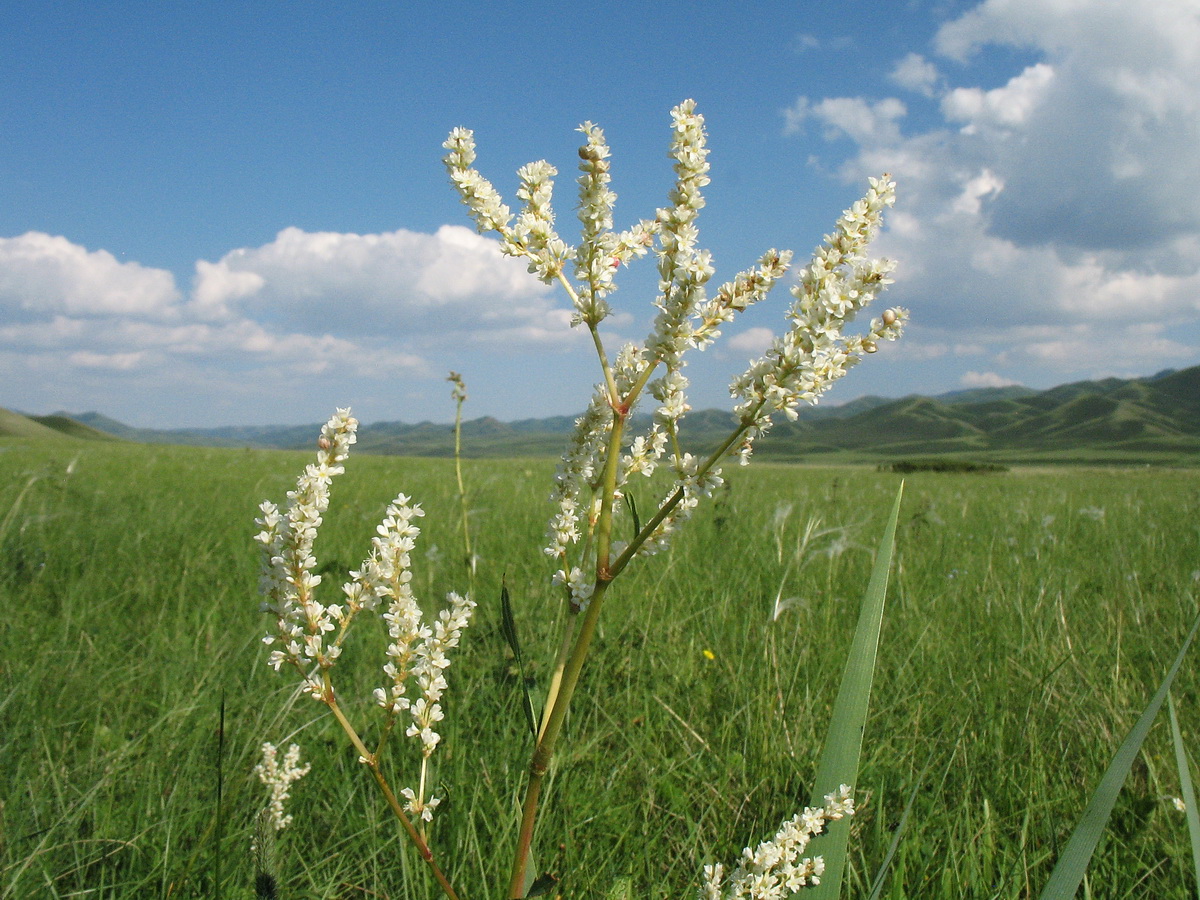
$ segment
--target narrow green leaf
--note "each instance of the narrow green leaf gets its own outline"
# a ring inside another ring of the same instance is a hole
[[[1200,898],[1200,810],[1197,809],[1196,798],[1187,757],[1177,717],[1172,695],[1168,692],[1168,708],[1175,754],[1181,787],[1181,798],[1185,805],[1185,811],[1193,859],[1193,866],[1196,879],[1196,893]]]
[[[510,595],[505,580],[502,576],[501,603],[502,611],[502,632],[512,651],[517,665],[522,687],[525,714],[530,731],[536,742],[538,730],[538,718],[531,693],[531,679],[526,676],[514,618],[512,612]]]
[[[636,503],[631,489],[629,492],[624,495],[627,506],[631,514],[633,529],[633,537],[635,540],[637,536],[641,531],[641,525]]]
[[[896,853],[905,830],[917,796],[924,783],[924,779],[933,760],[932,750],[922,769],[915,780],[882,862],[877,872],[869,894],[867,900],[878,900],[882,894],[883,889],[891,863]]]
[[[1082,881],[1092,855],[1103,833],[1121,788],[1148,732],[1156,717],[1200,625],[1199,615],[1160,687],[1120,747],[1100,782],[1057,863],[1041,895],[1041,900],[1072,900]]]
[[[895,536],[904,486],[901,484],[875,558],[874,568],[862,604],[847,663],[833,708],[829,730],[817,769],[810,805],[816,807],[823,806],[825,796],[836,791],[841,784],[856,785],[890,569],[894,552]],[[825,869],[820,885],[806,889],[805,896],[811,900],[834,899],[839,897],[846,862],[851,820],[844,818],[830,824],[814,849],[824,857]]]

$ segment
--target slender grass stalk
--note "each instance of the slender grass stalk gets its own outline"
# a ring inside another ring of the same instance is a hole
[[[222,870],[224,839],[224,814],[223,803],[224,783],[223,772],[225,749],[225,694],[223,689],[219,701],[219,716],[216,736],[217,740],[215,773],[216,785],[216,819],[214,825],[214,899],[219,900],[223,895],[223,875]]]
[[[452,397],[456,404],[454,431],[454,452],[455,470],[461,515],[461,527],[464,550],[464,562],[470,586],[473,592],[477,564],[470,533],[469,514],[469,506],[462,471],[461,445],[462,411],[467,396],[465,383],[459,373],[451,371],[447,380],[453,383]]]

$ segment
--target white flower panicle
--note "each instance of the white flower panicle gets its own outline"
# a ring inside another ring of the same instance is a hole
[[[825,830],[826,823],[855,814],[851,788],[843,784],[838,791],[826,795],[824,808],[808,808],[783,822],[773,839],[743,851],[742,858],[726,880],[724,866],[720,864],[706,865],[704,869],[705,882],[699,892],[700,900],[782,900],[804,887],[818,885],[824,872],[824,862],[822,857],[802,857],[810,841]]]
[[[728,282],[719,288],[716,295],[702,306],[698,315],[699,323],[694,329],[690,339],[692,346],[702,350],[711,344],[721,335],[720,326],[733,321],[735,314],[764,298],[779,278],[785,274],[793,255],[791,251],[779,251],[772,249],[761,257],[758,268],[739,273],[732,282]]]
[[[462,632],[468,625],[476,605],[475,601],[452,592],[448,597],[450,606],[440,612],[431,629],[422,628],[423,638],[413,651],[412,673],[422,695],[408,707],[413,720],[406,731],[407,736],[420,738],[424,758],[430,757],[441,738],[432,726],[444,717],[439,701],[448,686],[444,673],[450,664],[447,651],[457,646]]]
[[[256,765],[253,771],[270,790],[270,798],[267,809],[269,820],[275,831],[280,831],[292,824],[293,816],[285,813],[286,802],[289,798],[291,785],[309,772],[311,767],[309,763],[299,766],[300,747],[294,743],[290,745],[281,763],[278,758],[277,748],[269,742],[261,746],[262,761]]]
[[[841,216],[836,229],[816,251],[812,262],[800,274],[800,283],[792,290],[795,300],[788,312],[790,330],[775,340],[769,350],[730,385],[731,395],[741,401],[734,411],[749,428],[740,453],[745,464],[754,439],[769,429],[773,412],[783,412],[789,419],[796,420],[800,403],[812,403],[865,354],[876,352],[878,341],[898,339],[908,312],[892,308],[871,322],[866,336],[845,336],[844,328],[889,283],[893,262],[866,258],[866,249],[881,225],[883,210],[894,203],[894,183],[886,176],[870,180],[870,191]]]
[[[709,347],[741,311],[762,300],[789,268],[792,252],[771,250],[708,297],[705,291],[714,271],[710,254],[698,246],[697,222],[710,176],[704,120],[690,99],[671,110],[674,181],[666,206],[628,231],[613,232],[614,193],[611,188],[610,151],[602,129],[590,121],[581,125],[579,194],[580,244],[570,248],[554,233],[551,202],[553,167],[541,160],[519,170],[522,211],[513,227],[493,186],[474,170],[475,153],[472,132],[456,128],[444,145],[447,170],[480,231],[496,231],[506,254],[522,257],[543,281],[557,280],[567,289],[575,309],[572,324],[586,325],[593,334],[606,376],[578,421],[556,476],[545,552],[559,564],[554,581],[564,587],[574,609],[585,608],[595,585],[584,584],[602,540],[592,540],[602,505],[609,504],[614,514],[632,475],[652,476],[669,453],[676,479],[653,516],[654,528],[637,539],[639,556],[662,549],[680,523],[722,482],[715,459],[700,461],[681,451],[679,426],[689,409],[684,354],[688,349]],[[890,282],[891,262],[866,258],[867,247],[881,225],[883,210],[894,202],[894,184],[886,177],[871,179],[868,194],[847,210],[798,279],[785,333],[730,386],[738,404],[730,453],[747,463],[756,438],[768,429],[776,412],[795,419],[800,403],[813,403],[832,383],[880,342],[898,337],[908,313],[888,309],[861,335],[845,335],[844,328]],[[654,249],[659,278],[652,331],[641,346],[628,344],[610,366],[596,326],[612,313],[606,297],[615,290],[615,270]],[[656,403],[649,431],[626,435],[625,425],[644,392]],[[603,484],[605,453],[620,452],[615,484]],[[621,423],[621,448],[610,448],[617,423]],[[563,272],[566,260],[574,260],[572,279]]]
[[[508,235],[512,214],[508,207],[503,204],[497,190],[472,167],[475,157],[475,147],[473,133],[468,129],[455,128],[442,146],[449,151],[444,160],[452,179],[480,232],[496,230]]]
[[[286,663],[300,669],[308,691],[318,699],[324,689],[320,672],[334,665],[340,653],[340,645],[326,641],[326,636],[345,620],[347,612],[337,605],[323,606],[314,595],[322,576],[315,574],[314,540],[328,505],[332,478],[343,473],[350,446],[355,442],[358,423],[347,409],[339,409],[323,427],[318,443],[317,463],[308,465],[289,494],[286,514],[269,501],[263,501],[256,524],[262,529],[254,538],[262,547],[264,557],[260,591],[268,597],[263,607],[277,618],[277,631],[263,638],[265,643],[278,646],[270,653],[269,662],[277,671]]]
[[[543,552],[555,559],[565,556],[569,546],[580,540],[580,502],[585,489],[589,495],[594,488],[598,462],[612,424],[612,410],[603,387],[597,385],[587,411],[576,420],[570,443],[560,462],[555,475],[555,486],[550,500],[558,507],[551,518],[547,533],[549,541]]]
[[[451,179],[481,234],[493,230],[500,236],[502,253],[526,259],[529,271],[547,283],[558,279],[567,287],[576,311],[571,324],[594,327],[612,312],[604,297],[616,289],[613,277],[617,268],[648,252],[660,227],[656,220],[643,220],[627,231],[612,232],[615,195],[610,189],[609,152],[602,130],[588,121],[579,127],[587,141],[579,148],[580,166],[578,214],[582,224],[582,240],[576,248],[565,243],[554,230],[554,214],[551,206],[553,179],[558,170],[545,161],[532,162],[517,171],[521,183],[517,194],[526,206],[510,228],[511,214],[490,182],[474,169],[475,151],[473,132],[456,127],[442,146],[448,151],[443,159]],[[574,260],[575,283],[567,281],[562,270],[568,260]]]
[[[425,512],[402,492],[390,503],[372,541],[369,554],[342,589],[346,604],[322,606],[313,593],[321,578],[314,574],[313,542],[328,504],[329,479],[340,473],[359,424],[342,408],[321,431],[317,464],[308,466],[295,491],[289,492],[289,507],[285,516],[270,502],[262,503],[257,540],[263,546],[265,558],[262,588],[269,598],[264,607],[276,615],[279,630],[264,641],[283,646],[270,654],[269,662],[277,671],[286,663],[298,668],[306,691],[317,700],[336,705],[327,673],[341,653],[341,642],[356,613],[382,607],[389,638],[383,670],[386,684],[373,692],[377,704],[387,710],[389,731],[396,715],[407,713],[406,735],[419,739],[422,750],[420,789],[408,792],[410,812],[428,822],[440,800],[426,797],[428,760],[441,739],[435,726],[445,718],[440,702],[447,687],[448,652],[457,646],[476,606],[475,600],[453,593],[433,624],[426,624],[412,588],[412,556],[421,529],[415,523]],[[275,763],[275,748],[265,746],[261,777],[279,780],[286,800],[286,785],[301,775],[290,751],[282,770]],[[465,387],[457,373],[451,373],[455,396],[465,395]],[[408,683],[415,682],[416,692],[410,697]],[[331,642],[326,637],[337,628],[339,632]]]
[[[646,347],[654,358],[663,362],[668,370],[677,368],[682,354],[690,342],[693,328],[691,318],[704,298],[703,287],[713,274],[710,253],[697,249],[698,235],[695,221],[705,203],[701,189],[709,184],[706,139],[702,116],[695,113],[695,102],[689,99],[672,110],[673,132],[670,154],[675,160],[676,185],[669,195],[672,207],[658,210],[657,220],[661,226],[659,260],[659,295],[654,304],[660,309]]]

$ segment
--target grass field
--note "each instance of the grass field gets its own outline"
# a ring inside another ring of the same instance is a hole
[[[251,897],[250,826],[266,795],[251,773],[261,742],[300,743],[314,770],[293,789],[294,826],[282,834],[279,857],[287,898],[434,897],[436,893],[328,714],[264,664],[253,519],[260,499],[282,500],[309,454],[26,440],[0,444],[0,897]],[[1114,750],[1162,678],[1194,617],[1200,585],[1200,471],[1054,469],[983,475],[909,475],[864,754],[847,897],[863,897],[911,790],[917,797],[884,897],[1035,898]],[[538,868],[559,873],[564,897],[600,896],[617,875],[631,874],[640,897],[693,897],[703,861],[731,861],[804,803],[875,546],[900,477],[867,470],[757,465],[734,475],[716,503],[703,507],[669,552],[643,562],[615,587],[558,756],[535,846]],[[480,558],[479,613],[455,658],[435,775],[447,797],[430,839],[464,898],[502,895],[528,747],[514,670],[499,628],[499,579],[506,574],[526,652],[546,674],[555,608],[541,551],[551,460],[468,461],[466,473]],[[401,489],[426,507],[416,583],[425,602],[463,588],[452,461],[352,456],[316,550],[331,583],[360,561],[386,503]],[[1194,897],[1185,821],[1168,800],[1179,791],[1165,720],[1152,732],[1090,871],[1090,897]],[[353,718],[366,724],[383,638],[363,632],[347,651],[341,691]],[[1174,689],[1187,740],[1198,731],[1196,665],[1186,666]],[[836,530],[793,559],[808,520]],[[223,754],[217,753],[222,698],[225,712]],[[416,762],[400,755],[401,783]]]

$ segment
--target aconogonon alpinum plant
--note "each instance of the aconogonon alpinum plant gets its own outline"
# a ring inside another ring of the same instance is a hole
[[[866,256],[895,190],[887,175],[871,180],[866,195],[845,212],[797,279],[784,332],[730,384],[735,419],[727,439],[706,457],[682,449],[679,427],[688,410],[685,354],[711,345],[740,312],[763,299],[790,266],[791,252],[769,250],[750,268],[708,293],[714,270],[709,252],[699,248],[696,223],[709,179],[704,121],[690,99],[672,110],[671,147],[676,180],[665,207],[623,231],[614,231],[608,147],[601,129],[588,121],[581,126],[579,197],[580,242],[572,247],[559,237],[551,204],[555,168],[543,160],[519,169],[521,211],[515,215],[476,168],[473,133],[456,127],[445,143],[445,165],[480,233],[495,232],[505,254],[521,258],[541,281],[562,285],[574,307],[573,325],[589,331],[601,379],[575,428],[555,477],[546,546],[562,602],[557,652],[544,708],[537,718],[517,841],[507,879],[507,898],[523,898],[531,880],[529,860],[540,795],[611,584],[636,559],[660,552],[698,504],[722,484],[721,467],[728,458],[747,465],[756,440],[769,430],[776,413],[794,420],[803,404],[812,404],[852,366],[901,333],[906,311],[887,309],[860,334],[847,334],[847,327],[890,281],[892,262]],[[358,424],[347,410],[340,410],[322,429],[316,463],[307,467],[283,512],[264,501],[257,538],[264,551],[263,591],[276,624],[267,638],[273,668],[294,673],[307,693],[330,708],[447,897],[458,898],[426,837],[439,801],[428,789],[449,657],[471,617],[475,601],[452,593],[436,620],[427,624],[411,588],[411,559],[422,509],[401,493],[389,507],[365,561],[343,586],[339,602],[319,602],[313,543],[328,505],[329,484],[342,470]],[[747,849],[732,872],[718,864],[704,867],[702,898],[776,898],[819,881],[824,863],[802,854],[828,821],[854,813],[850,787],[844,785],[819,808],[807,808],[783,824],[774,838]],[[379,612],[390,639],[375,696],[381,715],[370,744],[345,716],[334,688],[333,673],[352,622]],[[653,252],[659,275],[656,318],[647,340],[611,351],[601,331],[619,267]],[[617,541],[614,527],[629,480],[668,467],[672,484],[629,542]],[[421,742],[423,756],[414,784],[395,792],[378,763],[395,729]],[[628,434],[631,414],[647,396],[655,409],[646,433]],[[496,885],[480,885],[468,893],[495,892]]]

